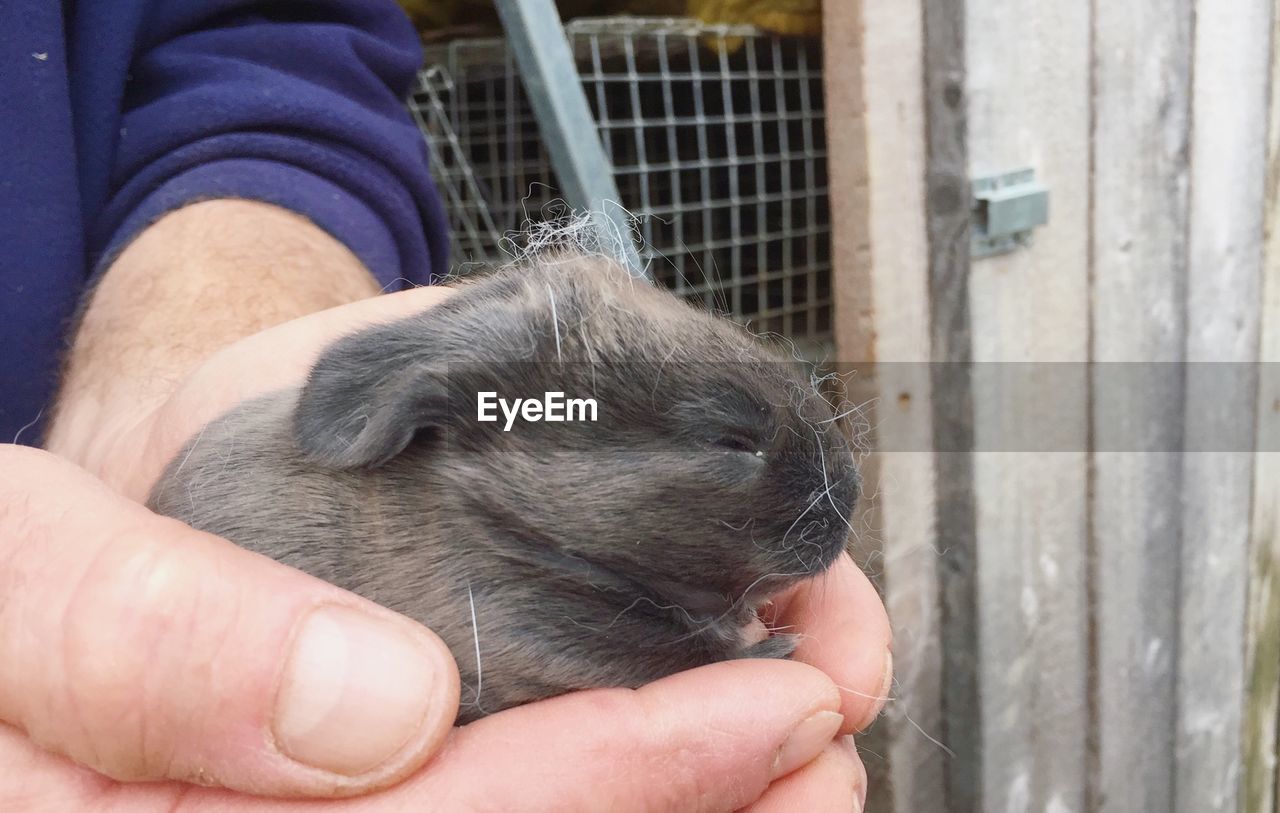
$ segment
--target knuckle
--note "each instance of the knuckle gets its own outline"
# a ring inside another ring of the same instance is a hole
[[[183,557],[182,547],[150,542],[150,532],[136,528],[117,531],[99,549],[70,596],[61,627],[66,713],[81,727],[81,747],[100,770],[118,779],[145,779],[170,775],[180,726],[190,726],[199,707],[193,701],[202,696],[207,674],[200,668],[202,583],[199,570]]]
[[[47,551],[51,546],[50,541],[51,533],[47,525],[37,520],[29,495],[23,494],[9,495],[0,490],[0,618],[3,618],[6,609],[19,593],[19,587],[29,580],[30,551]],[[43,557],[36,557],[37,562]]]
[[[628,736],[635,745],[624,758],[611,751],[613,758],[618,761],[617,809],[637,808],[636,800],[644,799],[639,809],[656,813],[696,811],[719,811],[738,807],[743,800],[750,798],[747,781],[724,775],[721,771],[709,767],[740,761],[729,756],[743,747],[735,732],[706,723],[697,729],[646,701],[635,702],[641,695],[625,690],[601,692],[598,697],[600,719],[634,719],[634,725]],[[652,782],[654,776],[663,777],[661,782]]]

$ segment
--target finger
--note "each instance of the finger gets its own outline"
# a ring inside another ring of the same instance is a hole
[[[151,432],[145,452],[139,457],[136,450],[128,450],[140,460],[112,486],[135,500],[142,501],[169,461],[202,426],[243,401],[268,392],[301,385],[312,365],[329,344],[361,327],[417,314],[444,301],[454,292],[448,288],[435,286],[408,290],[367,299],[307,315],[237,341],[212,356],[184,382],[152,418]]]
[[[846,736],[833,742],[814,760],[799,770],[773,783],[759,800],[745,809],[750,813],[794,813],[799,810],[808,813],[861,813],[865,804],[866,788],[866,772],[851,738]]]
[[[716,664],[665,678],[638,690],[595,690],[517,708],[467,726],[431,767],[422,787],[431,799],[432,786],[468,788],[462,806],[490,804],[494,809],[559,810],[714,811],[736,809],[760,795],[770,781],[801,767],[820,753],[841,725],[838,694],[825,675],[807,666],[784,661],[739,661]],[[486,787],[480,780],[496,765],[505,766],[502,788]]]
[[[794,657],[822,670],[841,688],[842,709],[846,722],[843,734],[866,728],[884,707],[892,681],[891,632],[884,605],[868,579],[847,554],[838,559],[830,570],[790,591],[775,602],[776,626],[802,635]]]
[[[377,795],[320,807],[326,812],[388,813],[407,810],[517,810],[527,813],[716,813],[738,809],[760,797],[772,781],[801,768],[827,748],[839,723],[837,691],[820,671],[789,661],[743,661],[720,663],[665,678],[638,690],[607,689],[579,692],[505,711],[456,730],[448,744],[426,768],[396,787]],[[192,789],[177,798],[172,788],[132,786],[117,801],[125,805],[155,804],[179,811],[320,812],[309,803],[256,800],[209,789]]]
[[[102,810],[101,801],[110,795],[116,783],[102,775],[37,746],[23,733],[12,726],[0,723],[0,774],[0,810],[33,813],[68,811]],[[136,810],[163,809],[163,796],[157,795]],[[174,789],[180,786],[176,783],[152,783],[149,787],[158,788],[165,784]]]
[[[447,649],[437,637],[407,619],[332,586],[146,510],[119,497],[78,468],[41,451],[0,446],[0,718],[52,750],[119,780],[183,779],[266,794],[343,795],[391,784],[421,766],[449,733],[458,705],[458,674]]]

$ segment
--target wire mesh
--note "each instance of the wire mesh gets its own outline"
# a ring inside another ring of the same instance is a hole
[[[829,210],[820,45],[816,39],[779,37],[745,26],[718,26],[677,19],[606,18],[573,20],[565,28],[607,154],[613,165],[622,205],[637,217],[642,254],[658,280],[681,296],[744,321],[757,331],[776,332],[807,344],[822,345],[830,341],[832,313]],[[428,48],[428,64],[411,104],[432,145],[433,166],[452,213],[455,263],[498,258],[504,239],[529,221],[547,220],[561,214],[555,180],[514,61],[501,39],[469,39]]]
[[[410,109],[420,129],[428,136],[426,140],[434,179],[443,196],[450,226],[451,262],[456,265],[468,258],[482,259],[490,258],[502,235],[478,182],[473,168],[446,113],[445,96],[453,91],[454,83],[442,66],[429,66],[420,73]]]

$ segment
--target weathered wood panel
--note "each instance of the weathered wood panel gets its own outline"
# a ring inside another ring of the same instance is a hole
[[[923,0],[923,67],[926,146],[926,231],[928,239],[929,318],[931,341],[931,402],[936,474],[935,484],[941,637],[942,739],[954,753],[946,764],[945,782],[948,811],[976,811],[982,797],[982,699],[979,683],[979,643],[977,581],[977,545],[973,483],[973,407],[969,365],[973,353],[969,303],[969,200],[965,82],[965,3],[961,0]]]
[[[868,218],[868,166],[864,109],[864,49],[860,3],[828,3],[823,6],[823,54],[824,86],[831,213],[836,360],[842,363],[862,365],[874,359],[874,301],[870,284],[872,263]]]
[[[875,334],[868,211],[868,167],[863,116],[863,45],[859,3],[829,4],[823,7],[824,73],[839,80],[825,83],[825,117],[827,133],[832,239],[835,356],[829,359],[842,379],[851,423],[861,451],[859,462],[865,488],[853,523],[855,530],[851,553],[883,594],[883,574],[879,510],[876,486],[880,479],[878,457],[869,453],[874,441],[868,434],[875,421],[877,387],[874,378]]]
[[[1278,724],[1280,720],[1280,450],[1280,368],[1280,283],[1280,46],[1280,7],[1272,8],[1270,109],[1268,130],[1265,212],[1264,272],[1259,360],[1262,364],[1257,401],[1257,448],[1261,450],[1254,462],[1253,501],[1250,532],[1250,578],[1246,660],[1247,691],[1244,713],[1244,751],[1243,810],[1271,813],[1277,809],[1277,784],[1280,780],[1277,764]]]
[[[865,139],[862,23],[860,3],[828,3],[823,6],[824,75],[834,80],[824,82],[831,216],[835,346],[834,366],[846,383],[847,408],[861,405],[854,430],[876,425],[878,408],[874,372],[874,333],[871,249],[868,216],[868,165]],[[852,524],[856,532],[850,548],[856,562],[884,594],[884,559],[880,498],[881,456],[864,453],[858,458],[865,490]],[[867,807],[889,813],[894,811],[889,755],[896,727],[887,715],[858,739],[868,776]],[[874,438],[859,436],[859,443],[874,446]]]
[[[945,751],[934,741],[942,735],[940,630],[933,457],[925,447],[931,437],[930,384],[926,365],[931,353],[925,190],[926,155],[923,71],[923,26],[921,4],[862,3],[862,72],[866,161],[867,238],[879,398],[875,422],[879,480],[868,488],[879,500],[885,597],[894,624],[896,684],[886,715],[890,740],[887,755],[891,772],[892,811],[945,810]],[[842,360],[861,361],[846,354],[842,344]]]
[[[1174,660],[1177,644],[1180,460],[1176,453],[1182,433],[1182,380],[1178,364],[1183,358],[1192,20],[1191,0],[1138,0],[1094,5],[1094,131],[1092,249],[1093,303],[1093,407],[1091,423],[1094,441],[1092,504],[1093,741],[1089,808],[1107,813],[1173,809]]]
[[[1013,4],[1005,0],[888,4],[863,2],[860,77],[865,109],[865,241],[855,248],[870,265],[871,330],[866,329],[866,291],[848,291],[857,347],[874,346],[880,397],[876,419],[886,598],[895,623],[900,684],[888,718],[894,810],[1277,811],[1276,754],[1280,672],[1280,452],[1251,453],[1251,448],[1280,449],[1280,371],[1251,364],[1280,358],[1280,102],[1280,58],[1275,51],[1278,0],[1137,0],[1121,4]],[[997,259],[968,262],[968,177],[1032,165],[1052,191],[1051,219],[1031,247]],[[1027,443],[1052,452],[971,453],[967,450]],[[1085,361],[1094,365],[995,366],[986,361]],[[909,723],[913,722],[957,752],[947,756]],[[890,362],[930,358],[929,371]],[[908,452],[931,436],[935,452]]]
[[[1242,760],[1242,724],[1249,527],[1253,461],[1249,453],[1255,429],[1256,371],[1261,273],[1270,0],[1197,0],[1195,21],[1186,342],[1187,359],[1186,438],[1190,453],[1183,456],[1183,531],[1175,757],[1175,809],[1183,813],[1238,810]]]
[[[1014,0],[967,0],[968,165],[972,178],[1030,166],[1051,191],[1051,221],[1035,232],[1033,245],[1001,256],[973,261],[969,284],[974,364],[975,475],[983,724],[983,804],[985,811],[1083,810],[1087,732],[1087,623],[1086,588],[1088,396],[1085,362],[1088,356],[1089,96],[1090,5],[1075,3],[1019,3]]]

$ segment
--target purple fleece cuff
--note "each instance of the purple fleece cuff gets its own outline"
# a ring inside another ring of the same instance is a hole
[[[188,170],[168,180],[146,196],[117,228],[98,265],[99,271],[145,228],[168,212],[197,201],[224,198],[250,199],[274,204],[303,215],[348,247],[365,265],[387,290],[400,290],[406,283],[425,284],[430,282],[430,270],[425,268],[404,268],[401,254],[389,229],[369,206],[341,187],[317,175],[295,166],[274,161],[248,158],[236,158],[213,161]]]

